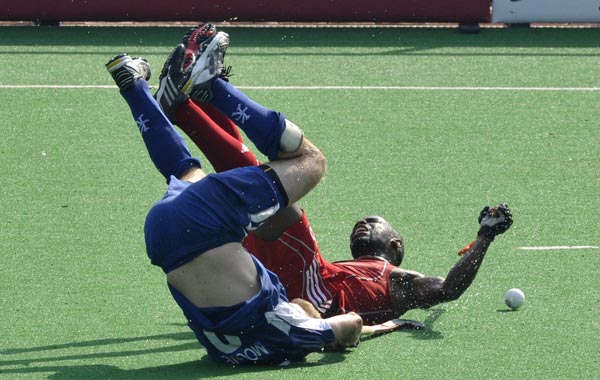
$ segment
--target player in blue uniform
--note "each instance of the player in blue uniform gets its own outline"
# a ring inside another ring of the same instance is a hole
[[[106,65],[130,108],[152,160],[168,183],[168,193],[149,210],[144,228],[148,256],[153,264],[161,267],[166,274],[169,289],[184,313],[192,330],[213,359],[230,364],[261,363],[280,363],[304,358],[307,354],[328,347],[345,347],[357,344],[363,321],[355,312],[322,320],[308,315],[312,312],[303,302],[289,302],[279,279],[243,248],[241,242],[249,231],[263,224],[271,215],[300,199],[318,183],[325,172],[326,160],[320,150],[304,137],[302,131],[282,114],[268,109],[254,102],[221,77],[224,71],[223,60],[229,41],[228,35],[207,25],[193,29],[173,52],[162,73],[159,101],[178,101],[188,96],[209,101],[226,115],[235,120],[258,148],[271,159],[266,165],[239,168],[216,174],[205,175],[197,158],[192,157],[183,139],[173,126],[149,91],[150,67],[145,60],[124,55],[117,56]],[[174,55],[184,59],[171,59]]]

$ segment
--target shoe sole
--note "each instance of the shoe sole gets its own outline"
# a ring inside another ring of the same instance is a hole
[[[223,32],[218,32],[212,39],[203,52],[210,52],[214,49],[217,44],[221,44],[221,40],[228,39],[228,35]],[[184,94],[189,95],[189,94],[194,86],[194,82],[197,77],[204,71],[202,70],[194,75],[194,68],[192,68],[192,72],[190,76],[183,86],[181,90]],[[201,62],[205,66],[207,57],[201,54],[200,56],[201,60],[197,60],[194,65],[194,67]],[[216,73],[215,77],[218,75]]]
[[[194,64],[196,55],[202,44],[204,42],[212,38],[218,34],[214,25],[208,23],[200,25],[193,29],[186,35],[182,41],[182,43],[185,47],[184,58],[182,62],[182,66],[185,70]],[[210,36],[202,35],[207,32],[211,32]],[[199,38],[203,38],[203,42],[198,42]],[[203,30],[208,27],[208,30]]]

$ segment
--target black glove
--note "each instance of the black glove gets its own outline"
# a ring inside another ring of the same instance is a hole
[[[486,206],[480,213],[478,220],[480,225],[478,235],[483,235],[489,238],[494,239],[495,236],[503,233],[509,229],[513,222],[512,215],[507,204],[501,204],[495,207]]]

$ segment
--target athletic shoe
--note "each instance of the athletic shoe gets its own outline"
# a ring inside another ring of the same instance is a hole
[[[167,117],[171,118],[176,105],[187,99],[187,96],[181,93],[180,88],[188,78],[190,69],[186,74],[182,69],[184,54],[186,49],[184,45],[180,44],[171,52],[166,61],[159,77],[159,87],[154,96]]]
[[[208,43],[196,60],[193,65],[189,79],[185,83],[182,88],[183,93],[195,99],[205,102],[211,101],[212,97],[211,84],[214,79],[228,72],[224,66],[224,58],[226,50],[229,44],[229,35],[224,32],[218,32]]]
[[[112,59],[105,65],[108,71],[112,76],[120,90],[123,91],[133,87],[139,79],[149,80],[151,76],[151,71],[150,66],[146,60],[142,58],[133,58],[126,54],[120,54]]]
[[[198,57],[216,33],[216,27],[211,24],[200,24],[190,29],[184,36],[181,44],[176,47],[169,55],[161,71],[159,78],[159,87],[155,95],[155,97],[167,117],[172,118],[175,107],[189,97],[185,94],[181,93],[181,87],[189,78],[192,67]]]

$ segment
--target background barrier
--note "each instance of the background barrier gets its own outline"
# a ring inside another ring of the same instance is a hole
[[[89,0],[3,0],[0,10],[0,21],[28,21],[45,22],[68,21],[199,21],[226,22],[230,21],[247,22],[447,22],[470,23],[490,22],[490,0],[301,0],[263,0],[259,1],[239,0],[215,0],[211,1],[187,0]]]
[[[493,22],[506,23],[532,23],[536,22],[545,23],[567,23],[571,22],[580,23],[595,23],[600,22],[600,1],[596,0],[493,0]]]

